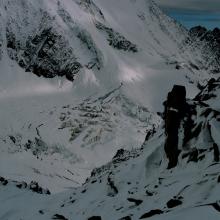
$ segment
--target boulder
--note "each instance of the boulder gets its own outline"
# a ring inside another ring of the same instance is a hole
[[[89,220],[102,220],[101,216],[93,216],[89,218],[87,219]]]
[[[182,204],[182,201],[178,199],[172,199],[167,202],[167,207],[169,208],[173,208]]]
[[[163,211],[158,209],[154,209],[156,210],[152,210],[142,215],[140,218],[141,219],[149,218],[153,216],[163,214]]]

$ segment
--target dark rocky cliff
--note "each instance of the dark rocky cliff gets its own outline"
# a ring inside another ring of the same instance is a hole
[[[214,107],[210,107],[209,102],[216,99],[218,96],[218,90],[220,87],[219,80],[211,79],[208,83],[206,87],[192,100],[186,100],[186,91],[184,86],[175,85],[172,90],[168,95],[167,99],[165,103],[165,112],[164,114],[166,139],[164,149],[168,159],[168,169],[172,168],[176,166],[178,162],[178,158],[180,154],[182,158],[188,157],[188,162],[192,161],[195,162],[204,159],[205,155],[204,152],[211,152],[213,155],[213,161],[218,162],[219,160],[219,147],[213,130],[215,129],[214,124],[219,122],[220,118],[220,112],[218,108]],[[204,143],[200,144],[199,139],[202,139]],[[205,142],[204,139],[204,134],[205,136]]]
[[[204,27],[200,26],[196,26],[196,27],[191,28],[189,32],[189,35],[191,39],[190,41],[193,48],[200,48],[202,53],[201,52],[202,57],[206,59],[207,63],[206,67],[211,69],[214,74],[215,74],[220,72],[220,29],[216,28],[212,30],[208,30]]]
[[[179,152],[178,145],[178,137],[181,120],[182,120],[185,114],[186,104],[186,92],[185,87],[177,85],[175,85],[172,90],[168,95],[167,100],[165,104],[165,131],[167,138],[166,137],[165,147],[165,151],[169,161],[168,169],[176,166],[177,165]]]

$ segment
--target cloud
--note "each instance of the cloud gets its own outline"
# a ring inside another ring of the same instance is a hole
[[[181,9],[193,10],[204,11],[220,11],[220,0],[153,0],[159,5],[165,8]]]

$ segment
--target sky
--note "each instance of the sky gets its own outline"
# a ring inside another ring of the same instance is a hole
[[[197,25],[200,25],[204,26],[209,29],[212,29],[216,27],[220,27],[220,0],[155,0],[163,9],[166,13],[180,22],[188,28],[190,28]]]

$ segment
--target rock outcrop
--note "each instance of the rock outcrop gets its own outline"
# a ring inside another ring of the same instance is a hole
[[[20,189],[26,189],[31,191],[35,193],[49,195],[51,194],[49,190],[47,189],[42,188],[37,182],[33,181],[29,184],[23,181],[21,182],[10,180],[0,176],[0,186],[5,186],[10,185]]]
[[[219,62],[220,54],[220,30],[219,28],[215,28],[212,30],[208,30],[204,27],[200,26],[196,26],[196,27],[191,28],[189,32],[189,35],[191,39],[190,45],[194,48],[200,48],[202,53],[201,54],[205,61],[206,59],[207,61],[206,67],[212,69],[210,70],[214,73],[219,73],[220,71],[220,60]]]
[[[89,220],[101,220],[102,219],[101,216],[93,216],[89,218],[87,219]]]
[[[173,89],[172,90],[168,95],[167,100],[165,103],[165,131],[167,138],[166,137],[165,147],[164,147],[167,157],[169,160],[168,169],[175,167],[177,165],[179,152],[178,145],[179,141],[178,140],[178,134],[180,126],[180,123],[183,118],[185,113],[186,103],[186,90],[184,86],[174,85]]]
[[[69,45],[66,39],[61,35],[51,28],[45,29],[41,32],[33,36],[30,36],[24,45],[17,39],[12,30],[8,28],[6,33],[7,41],[7,47],[8,53],[10,58],[16,61],[23,68],[27,71],[35,74],[39,76],[43,76],[47,78],[52,78],[56,76],[66,76],[67,80],[73,81],[75,75],[79,72],[82,67],[75,56],[73,50]]]
[[[167,100],[165,103],[165,112],[164,116],[165,122],[165,129],[166,139],[164,149],[169,160],[168,169],[175,167],[177,164],[179,155],[181,150],[183,151],[182,155],[182,159],[188,157],[187,162],[197,162],[204,159],[205,155],[204,154],[209,148],[209,151],[213,152],[213,161],[218,162],[219,160],[219,151],[218,140],[216,137],[215,125],[219,122],[220,114],[217,103],[216,105],[217,107],[212,108],[209,104],[211,101],[215,103],[219,95],[218,90],[220,87],[219,80],[211,79],[208,83],[194,99],[195,100],[186,100],[186,91],[185,87],[181,86],[175,85],[172,90],[168,95]],[[206,144],[201,145],[194,143],[201,138],[203,134],[206,134]]]

